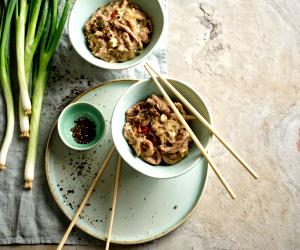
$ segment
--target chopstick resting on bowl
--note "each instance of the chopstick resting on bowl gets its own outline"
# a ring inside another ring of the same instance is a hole
[[[210,157],[201,143],[194,133],[185,120],[172,101],[166,92],[161,85],[152,71],[146,63],[145,67],[150,75],[154,81],[156,85],[161,92],[165,99],[168,103],[177,116],[178,118],[181,123],[185,128],[190,135],[195,144],[208,162],[219,179],[231,197],[233,199],[237,198],[234,192],[225,179],[222,174],[218,169],[211,157]]]
[[[112,208],[109,222],[108,233],[107,237],[105,250],[108,250],[109,248],[111,237],[114,218],[116,207],[117,196],[118,192],[120,179],[121,167],[122,159],[120,155],[119,154],[118,160],[116,174],[114,188],[113,195]]]
[[[174,93],[183,104],[187,107],[206,128],[218,139],[228,150],[244,167],[255,179],[259,178],[258,174],[252,169],[249,165],[229,144],[211,125],[209,122],[207,122],[205,118],[190,104],[171,83],[164,79],[160,73],[155,71],[154,70],[149,64],[146,64],[145,68],[146,67],[156,74],[161,81]]]
[[[63,247],[76,222],[78,218],[86,204],[90,197],[98,181],[102,175],[104,171],[108,165],[109,160],[110,160],[113,153],[115,149],[115,146],[113,146],[110,150],[105,159],[97,174],[84,197],[84,198],[79,207],[69,226],[59,244],[57,248],[57,250],[61,250]]]

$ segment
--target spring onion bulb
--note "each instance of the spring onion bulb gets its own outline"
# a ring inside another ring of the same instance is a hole
[[[6,115],[7,117],[6,132],[2,146],[0,152],[0,170],[6,169],[6,160],[9,149],[12,141],[15,121],[14,116],[14,108],[13,97],[12,93],[10,76],[9,71],[10,67],[9,62],[9,52],[8,48],[9,36],[10,27],[12,19],[12,15],[13,15],[17,0],[10,0],[9,3],[4,4],[1,0],[0,6],[2,3],[2,10],[0,19],[0,34],[1,38],[0,47],[0,79],[5,99],[6,103]]]
[[[32,108],[32,113],[30,121],[30,136],[29,140],[27,157],[25,165],[24,182],[24,189],[31,189],[34,178],[34,171],[36,160],[38,141],[38,132],[43,99],[46,88],[47,82],[52,60],[57,47],[71,6],[72,0],[66,0],[63,12],[59,20],[57,19],[58,13],[57,4],[57,0],[52,0],[49,6],[52,11],[48,11],[46,22],[41,39],[38,53],[36,56],[37,61],[36,61],[33,74],[33,85]]]
[[[25,139],[26,138],[28,139],[30,135],[29,133],[30,129],[29,122],[30,124],[29,117],[29,116],[24,113],[26,112],[24,112],[21,100],[19,98],[19,115],[20,133],[20,137]]]

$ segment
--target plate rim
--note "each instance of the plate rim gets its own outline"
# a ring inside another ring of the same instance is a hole
[[[207,169],[205,174],[205,178],[204,182],[203,189],[197,201],[192,208],[184,217],[184,218],[177,223],[173,226],[159,234],[153,237],[148,238],[143,240],[129,241],[120,241],[111,239],[111,243],[123,245],[129,245],[140,244],[152,241],[160,238],[167,235],[175,230],[191,217],[200,203],[207,185],[208,169],[208,165],[207,160],[203,159],[205,165]],[[51,184],[50,179],[50,174],[48,162],[49,145],[54,131],[57,125],[58,117],[54,123],[49,133],[46,145],[45,154],[45,171],[49,188],[52,196],[56,204],[64,215],[65,215],[71,222],[73,218],[66,213],[54,194],[54,188]],[[79,98],[96,89],[112,83],[124,82],[129,81],[133,84],[143,79],[125,78],[123,79],[116,79],[112,80],[104,81],[91,88],[88,89],[77,96],[68,104],[76,102]],[[75,224],[77,228],[91,236],[102,241],[106,241],[106,237],[100,237],[90,231],[85,229],[79,225],[78,226],[78,220]],[[209,146],[211,139],[210,139],[207,146]]]

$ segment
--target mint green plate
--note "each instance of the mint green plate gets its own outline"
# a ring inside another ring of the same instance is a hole
[[[200,161],[199,166],[180,176],[172,179],[157,179],[146,176],[138,172],[123,162],[122,167],[120,187],[117,201],[117,205],[112,234],[112,242],[122,244],[134,244],[146,242],[164,236],[182,224],[191,214],[199,202],[204,189],[207,177],[207,165],[206,161]],[[69,148],[61,141],[55,125],[49,137],[45,161],[48,183],[53,196],[57,204],[67,217],[71,220],[75,214],[76,210],[105,157],[112,145],[111,129],[110,124],[113,110],[119,98],[136,80],[118,80],[105,83],[80,95],[75,101],[88,101],[101,109],[106,122],[106,132],[100,144],[92,149],[85,151],[76,151]],[[82,214],[76,224],[83,231],[99,239],[105,240],[110,212],[117,154],[115,152],[112,159],[98,184]]]

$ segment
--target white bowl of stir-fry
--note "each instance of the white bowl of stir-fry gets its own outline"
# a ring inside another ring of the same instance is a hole
[[[116,148],[124,160],[132,167],[143,174],[156,178],[172,178],[184,174],[196,166],[200,166],[199,162],[204,160],[185,129],[180,123],[170,107],[161,95],[155,84],[150,79],[141,81],[133,85],[122,95],[117,104],[114,111],[111,124],[112,135]],[[189,124],[204,147],[207,147],[211,137],[211,133],[192,115],[187,110],[177,99],[172,93],[167,91],[173,102],[184,118]],[[173,79],[169,79],[175,88],[210,122],[210,113],[203,99],[191,88],[183,82]]]
[[[163,33],[165,23],[163,10],[158,0],[85,0],[77,0],[70,15],[69,26],[69,34],[70,40],[74,48],[80,56],[90,63],[96,66],[107,69],[125,69],[136,65],[149,56],[158,43]]]

